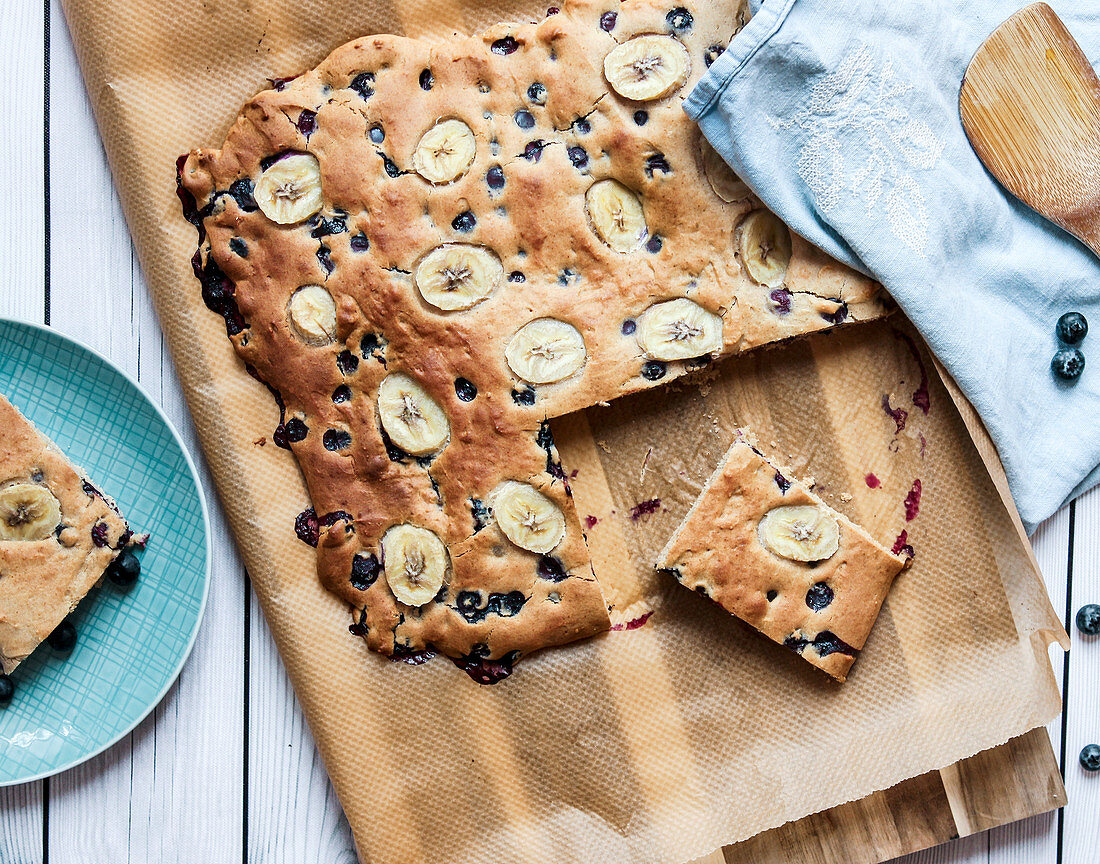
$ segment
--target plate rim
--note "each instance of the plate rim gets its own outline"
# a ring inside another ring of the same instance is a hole
[[[90,355],[117,373],[132,386],[151,407],[168,430],[183,456],[198,497],[202,516],[204,561],[202,594],[199,609],[187,643],[176,664],[163,686],[131,723],[111,739],[80,756],[63,764],[29,776],[10,779],[0,778],[0,788],[21,785],[49,778],[74,768],[100,755],[121,741],[146,719],[164,699],[170,689],[178,680],[183,668],[193,651],[206,611],[210,588],[212,563],[211,525],[205,490],[193,459],[179,432],[160,406],[137,380],[104,354],[53,327],[10,317],[0,316],[0,328],[13,325],[27,328],[50,337],[54,337]]]

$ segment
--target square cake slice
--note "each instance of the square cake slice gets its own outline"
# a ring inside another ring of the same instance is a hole
[[[104,575],[108,567],[133,539],[132,531],[114,503],[102,494],[74,464],[5,398],[0,395],[0,673],[9,674],[45,640]]]
[[[704,594],[773,640],[788,647],[836,679],[843,681],[865,642],[891,584],[907,562],[878,544],[866,531],[830,507],[798,480],[789,477],[754,446],[743,429],[658,558],[657,567],[671,572],[684,586]]]

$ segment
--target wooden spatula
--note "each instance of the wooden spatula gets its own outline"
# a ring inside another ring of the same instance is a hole
[[[978,156],[993,175],[1019,199],[1080,239],[1100,255],[1100,81],[1079,46],[1049,5],[1039,2],[1022,9],[997,28],[979,49],[966,70],[960,94],[960,112],[964,128]]]

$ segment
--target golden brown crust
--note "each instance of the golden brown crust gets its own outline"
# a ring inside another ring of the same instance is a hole
[[[9,673],[55,629],[102,577],[107,567],[132,536],[124,518],[50,440],[40,433],[7,399],[0,395],[0,489],[11,484],[29,483],[46,487],[60,503],[61,523],[49,538],[41,540],[0,540],[0,672]]]
[[[866,531],[832,509],[802,483],[763,456],[744,436],[734,443],[658,559],[656,567],[671,571],[684,586],[701,592],[778,643],[797,650],[806,661],[843,681],[865,642],[893,580],[907,562],[881,546]],[[761,541],[759,526],[764,515],[775,508],[801,505],[823,508],[839,524],[839,547],[829,558],[812,564],[791,560],[771,552]]]
[[[724,319],[721,352],[728,353],[884,312],[878,287],[797,241],[789,272],[792,292],[780,296],[747,278],[736,253],[739,220],[760,202],[725,203],[704,177],[699,133],[680,108],[683,95],[705,69],[705,55],[732,35],[715,9],[693,10],[693,25],[674,29],[668,4],[611,0],[576,0],[537,24],[499,25],[482,34],[435,43],[390,36],[369,36],[342,46],[316,68],[277,90],[265,91],[248,102],[220,150],[195,150],[183,166],[180,183],[197,201],[208,242],[202,249],[208,305],[225,314],[238,352],[286,401],[287,416],[304,422],[310,431],[292,446],[323,524],[318,568],[325,586],[355,606],[371,648],[388,653],[433,647],[452,656],[502,657],[607,629],[607,615],[565,483],[539,434],[543,420],[665,382],[710,358],[654,363],[640,348],[637,319],[652,303],[685,296]],[[354,554],[380,557],[379,538],[388,527],[406,521],[434,530],[450,549],[451,570],[438,602],[415,610],[397,603],[381,578],[359,591],[348,578]],[[566,516],[566,537],[552,555],[569,578],[553,582],[539,575],[539,556],[510,544],[491,523],[477,531],[472,510],[506,479],[545,488]],[[684,87],[657,101],[638,103],[620,98],[603,78],[602,58],[620,42],[640,33],[672,34],[688,47],[693,71]],[[394,458],[380,431],[375,396],[383,377],[398,371],[412,376],[448,415],[450,443],[431,459]],[[413,275],[424,256],[442,243],[470,243],[493,250],[506,277],[490,296],[467,311],[440,312],[418,294]],[[287,151],[311,153],[319,161],[325,205],[317,220],[278,226],[231,187],[242,180],[257,184],[269,159]],[[578,371],[557,383],[527,385],[509,368],[504,349],[521,326],[543,316],[566,321],[582,333],[587,360]],[[595,234],[586,211],[585,193],[594,182],[616,178],[641,198],[649,234],[634,252],[615,252]],[[456,181],[432,186],[416,172],[415,147],[428,128],[450,118],[464,121],[477,140],[473,163]],[[322,284],[337,303],[337,340],[324,348],[304,346],[286,322],[287,299],[300,285]],[[483,607],[495,595],[521,592],[525,602],[516,614],[463,615],[458,607],[460,592],[476,592]],[[324,448],[323,433],[332,428],[349,432],[352,446],[334,453]],[[455,393],[458,378],[474,382],[478,396],[467,402]],[[349,386],[352,398],[336,403],[331,397],[339,386]],[[356,368],[337,364],[344,351]]]

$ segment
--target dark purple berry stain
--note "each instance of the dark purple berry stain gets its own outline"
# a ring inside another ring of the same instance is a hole
[[[637,503],[630,509],[630,517],[632,521],[637,521],[654,513],[661,509],[661,498],[654,498]]]
[[[653,254],[659,253],[663,247],[663,238],[658,234],[654,234],[649,237],[645,245],[647,251]]]
[[[910,490],[907,494],[904,500],[905,514],[906,521],[911,521],[918,516],[922,492],[922,483],[920,479],[915,479]]]
[[[91,528],[91,538],[94,545],[101,548],[108,545],[108,525],[104,522],[98,522]]]
[[[349,432],[345,430],[335,429],[329,429],[324,433],[323,440],[323,445],[327,450],[335,452],[347,449],[351,444],[351,436]]]
[[[481,499],[474,498],[469,499],[474,527],[474,533],[478,532],[488,525],[492,517],[492,512],[484,503]]]
[[[617,21],[617,12],[604,12],[600,18],[600,28],[606,32],[611,32],[615,28]]]
[[[565,570],[561,561],[556,557],[549,555],[542,555],[539,560],[537,566],[537,573],[540,578],[555,582],[560,582],[567,578],[568,574]]]
[[[881,482],[874,473],[868,473],[865,477],[865,482],[868,487],[872,489],[880,487]]]
[[[522,129],[532,129],[535,125],[535,118],[527,109],[522,109],[515,112],[513,119],[516,125]]]
[[[498,165],[494,165],[487,170],[486,177],[486,182],[490,189],[498,191],[505,186],[505,177],[503,169]]]
[[[308,427],[306,423],[299,418],[295,417],[287,421],[284,428],[285,440],[291,443],[297,443],[305,439],[308,434]]]
[[[382,143],[385,139],[385,132],[382,126],[376,124],[369,129],[369,137],[372,142],[377,144]]]
[[[832,302],[835,302],[839,304],[838,308],[834,311],[830,313],[821,313],[821,317],[832,325],[838,325],[844,322],[848,316],[848,307],[843,301],[834,298]]]
[[[531,162],[538,162],[541,158],[543,150],[547,143],[540,138],[527,144],[522,155],[526,159]]]
[[[774,306],[777,314],[782,315],[790,314],[791,306],[792,296],[790,291],[784,288],[779,288],[774,290],[769,294],[769,298]]]
[[[545,86],[539,82],[535,82],[530,85],[527,90],[527,97],[533,103],[541,105],[545,103],[547,94],[547,90]]]
[[[814,647],[819,657],[823,658],[835,653],[840,653],[854,657],[858,655],[859,651],[846,643],[830,631],[823,631],[811,640],[803,636],[792,634],[784,639],[784,645],[800,654],[808,647]]]
[[[229,247],[232,252],[242,258],[247,258],[249,254],[249,250],[247,245],[244,240],[238,237],[234,237],[229,240]]]
[[[633,119],[636,125],[643,126],[648,122],[649,116],[647,111],[643,110],[636,110],[633,115]]]
[[[905,429],[908,417],[908,412],[900,406],[896,408],[891,407],[889,399],[889,394],[884,394],[882,398],[882,407],[885,413],[894,421],[896,428],[895,433],[900,433]]]
[[[512,650],[497,660],[491,660],[473,655],[451,659],[454,664],[468,674],[471,679],[482,685],[492,685],[508,677],[512,674],[514,663],[518,656],[518,652]]]
[[[890,551],[896,555],[905,554],[911,558],[916,556],[912,546],[908,542],[907,530],[902,530],[896,539]]]
[[[599,519],[593,515],[589,514],[584,517],[583,523],[585,530],[590,530],[595,527],[599,523]]]
[[[350,240],[350,247],[352,251],[359,253],[367,251],[370,246],[369,241],[366,235],[362,233],[360,233],[353,236]]]
[[[511,617],[519,613],[528,599],[522,592],[516,591],[505,593],[489,593],[485,606],[481,606],[481,593],[474,591],[461,591],[456,598],[456,605],[458,613],[469,623],[474,624],[482,622],[487,617],[492,614],[502,617]]]
[[[413,666],[418,666],[430,661],[438,654],[433,650],[427,649],[415,650],[407,646],[396,645],[390,658],[392,662],[399,662]]]
[[[373,554],[367,555],[357,554],[353,557],[350,577],[349,581],[353,588],[360,591],[365,591],[376,581],[381,570],[381,566],[377,557]]]
[[[683,7],[677,7],[666,14],[666,21],[673,30],[678,32],[686,30],[692,27],[693,23],[693,18],[689,11]]]
[[[373,85],[375,80],[374,74],[369,72],[363,72],[354,77],[350,83],[350,88],[358,94],[361,98],[365,100],[371,97],[375,93]]]
[[[434,77],[430,69],[424,68],[419,75],[419,85],[422,90],[426,91],[430,91],[434,83]]]
[[[234,298],[235,287],[217,264],[212,255],[207,257],[202,277],[202,297],[207,308],[222,316],[226,324],[227,334],[232,337],[243,331],[247,326]]]
[[[265,157],[261,159],[260,164],[261,169],[265,171],[281,160],[295,154],[295,151],[285,150]]]
[[[336,363],[339,370],[345,376],[353,374],[358,368],[359,364],[359,358],[349,350],[345,349],[338,354],[336,359]]]
[[[582,147],[575,145],[568,147],[567,154],[573,166],[579,170],[583,169],[587,166],[589,161],[587,151]]]
[[[455,380],[455,389],[457,397],[464,402],[471,402],[477,397],[477,388],[472,382],[465,378],[460,377]]]
[[[177,174],[176,193],[180,201],[184,217],[189,222],[197,229],[199,236],[199,245],[205,241],[205,228],[203,224],[203,218],[207,214],[199,210],[196,200],[190,191],[183,186],[183,169],[189,154],[183,154],[177,158],[176,167]]]
[[[515,404],[523,406],[531,406],[535,404],[536,395],[534,390],[530,388],[521,389],[512,389],[511,396]]]
[[[824,582],[820,582],[811,586],[806,595],[805,601],[807,606],[816,612],[819,612],[831,604],[834,598],[834,593],[832,588]]]
[[[300,133],[308,139],[316,130],[316,112],[309,109],[302,109],[295,124]]]
[[[667,367],[663,361],[647,361],[643,366],[642,371],[642,375],[646,380],[655,381],[662,379],[667,371]]]
[[[476,226],[477,222],[476,218],[472,212],[467,210],[457,215],[452,221],[451,225],[454,231],[465,233],[471,232]]]
[[[513,36],[506,36],[491,43],[490,50],[494,53],[503,56],[509,55],[518,50],[519,44]]]
[[[230,196],[234,199],[241,210],[245,212],[253,212],[259,208],[255,201],[253,195],[254,188],[251,179],[247,178],[242,178],[233,182],[230,186],[228,191]]]
[[[299,76],[295,75],[296,76],[281,77],[271,78],[267,79],[274,89],[278,92],[282,92],[285,88],[287,84],[295,80]]]
[[[777,470],[774,476],[775,481],[782,494],[785,494],[790,489],[791,483],[788,479],[783,476],[782,473]]]
[[[902,331],[894,329],[895,338],[905,342],[918,366],[920,373],[920,383],[912,396],[913,404],[922,410],[923,414],[928,414],[930,407],[930,399],[928,383],[928,376],[924,361],[920,351],[912,337]]]
[[[671,173],[671,169],[666,157],[661,153],[658,152],[647,157],[645,164],[644,172],[648,178],[653,178],[656,173]]]
[[[296,517],[294,529],[297,536],[301,541],[313,547],[317,546],[319,541],[320,525],[314,508],[310,506]]]
[[[340,385],[333,391],[332,398],[333,403],[338,404],[349,402],[352,397],[352,393],[350,389],[347,385]]]
[[[192,271],[196,278],[201,281],[203,277],[203,266],[201,249],[197,249],[191,259],[191,263]]]
[[[638,617],[624,623],[617,624],[610,627],[611,631],[633,631],[645,625],[654,612],[651,610]]]

